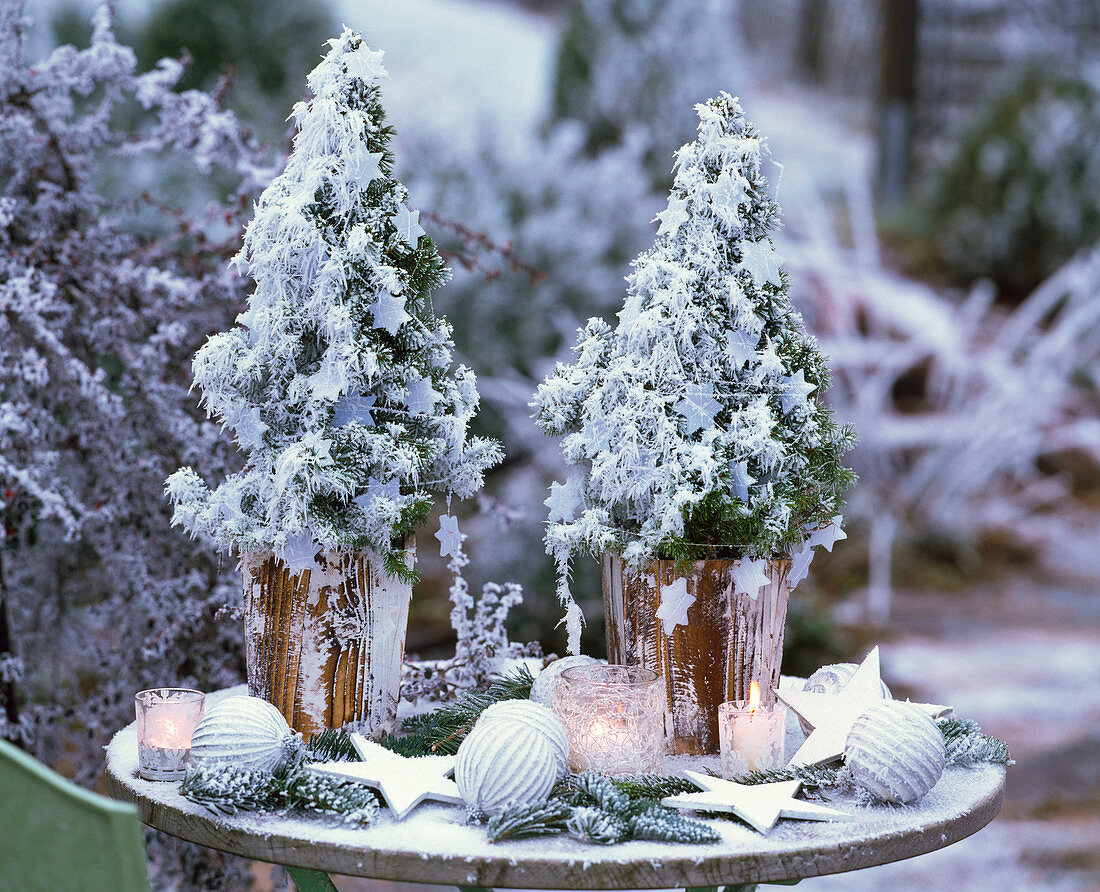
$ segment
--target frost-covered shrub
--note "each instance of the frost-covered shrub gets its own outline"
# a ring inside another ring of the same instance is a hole
[[[575,361],[559,365],[539,388],[534,403],[537,424],[549,435],[561,438],[569,479],[552,487],[546,543],[557,564],[570,624],[570,650],[579,643],[579,617],[566,586],[570,557],[579,550],[595,556],[610,550],[639,565],[658,559],[767,558],[786,553],[834,521],[852,475],[839,462],[854,440],[850,430],[840,427],[820,399],[829,380],[825,360],[790,303],[787,281],[771,238],[779,217],[761,169],[767,145],[731,96],[724,94],[696,107],[700,118],[698,138],[677,152],[675,181],[654,247],[637,258],[617,328],[592,318],[578,337]]]
[[[1042,73],[1032,73],[994,102],[987,115],[960,139],[957,152],[935,177],[925,211],[938,252],[953,271],[966,280],[989,277],[1011,296],[1020,299],[1079,250],[1100,240],[1100,90],[1086,81],[1061,79]]]
[[[208,331],[221,325],[238,309],[239,287],[224,267],[234,245],[222,243],[240,200],[193,217],[148,201],[164,219],[156,238],[133,227],[137,196],[118,202],[100,193],[100,163],[109,152],[136,165],[167,157],[206,176],[215,171],[233,181],[244,201],[266,172],[265,157],[233,118],[204,93],[173,90],[183,69],[171,60],[140,74],[131,50],[114,41],[107,7],[100,7],[90,48],[61,47],[33,64],[23,60],[23,5],[6,4],[0,17],[0,516],[0,593],[10,626],[10,641],[0,642],[7,688],[0,733],[87,783],[99,773],[106,736],[133,718],[133,693],[144,686],[178,682],[210,689],[238,680],[239,631],[215,622],[217,608],[233,598],[217,560],[171,530],[160,493],[165,472],[185,460],[211,473],[226,473],[234,460],[218,442],[216,429],[192,416],[182,361]],[[139,130],[117,129],[119,108],[144,110]]]
[[[574,3],[560,44],[554,78],[551,112],[552,119],[581,121],[586,131],[586,149],[593,153],[622,141],[631,130],[644,132],[646,164],[656,182],[667,184],[671,153],[692,138],[696,124],[691,108],[721,90],[736,89],[741,62],[730,0],[586,0]]]
[[[297,131],[287,169],[263,192],[236,262],[257,284],[235,328],[211,338],[194,357],[195,380],[209,414],[231,429],[248,460],[244,469],[211,490],[191,467],[170,476],[166,488],[176,506],[173,521],[242,551],[274,551],[295,571],[311,563],[317,550],[368,550],[382,557],[388,574],[409,578],[402,543],[429,516],[432,492],[470,496],[480,487],[484,471],[501,459],[498,443],[466,434],[479,402],[473,374],[466,366],[451,370],[451,330],[446,320],[435,316],[430,294],[447,280],[449,272],[407,201],[408,192],[392,174],[391,129],[385,122],[379,83],[386,75],[381,52],[371,51],[356,33],[346,29],[308,79],[313,98],[294,107]]]

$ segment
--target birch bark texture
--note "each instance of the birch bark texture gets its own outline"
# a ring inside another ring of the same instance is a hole
[[[735,586],[733,572],[739,561],[723,560],[696,561],[686,579],[688,593],[696,598],[687,611],[688,622],[666,634],[657,613],[661,602],[660,591],[680,577],[674,560],[661,560],[637,570],[612,553],[602,557],[602,570],[608,658],[612,664],[644,666],[661,674],[666,688],[666,744],[668,753],[697,755],[713,753],[719,750],[718,707],[724,701],[749,699],[751,681],[757,680],[765,698],[778,686],[789,595],[789,559],[775,559],[767,562],[768,581],[755,600]]]
[[[315,568],[294,573],[271,552],[246,553],[243,563],[246,667],[249,694],[271,701],[306,739],[324,728],[337,728],[353,722],[360,732],[376,739],[395,730],[409,608],[412,586],[385,574],[380,560],[370,552],[318,552]],[[406,566],[413,566],[415,543],[406,546]]]

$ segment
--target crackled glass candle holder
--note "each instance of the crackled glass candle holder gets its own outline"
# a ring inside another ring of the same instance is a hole
[[[659,675],[654,671],[639,667],[594,664],[565,669],[554,689],[553,709],[567,729],[570,747],[569,767],[575,772],[592,771],[609,775],[660,772],[664,747],[664,689]]]
[[[135,696],[140,777],[147,780],[183,780],[189,758],[193,734],[202,716],[205,694],[195,690],[176,688],[158,688],[139,692]]]
[[[752,681],[749,700],[730,701],[720,704],[718,717],[722,772],[724,777],[729,778],[752,771],[773,769],[785,764],[784,755],[786,715],[786,706],[770,695],[762,700],[758,682]]]

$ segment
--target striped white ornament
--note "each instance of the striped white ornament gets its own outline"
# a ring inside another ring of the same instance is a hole
[[[191,754],[192,760],[198,763],[230,763],[238,767],[276,772],[298,748],[300,737],[290,727],[279,709],[262,698],[240,695],[222,700],[207,710],[192,737]]]
[[[857,783],[878,798],[890,803],[908,803],[916,801],[934,787],[944,771],[946,750],[942,734],[931,717],[916,705],[907,702],[890,700],[877,704],[866,711],[857,719],[848,735],[844,751],[845,763]]]
[[[469,811],[474,815],[494,816],[515,805],[538,801],[546,797],[557,782],[567,771],[568,739],[565,727],[549,708],[527,700],[510,700],[488,707],[458,749],[455,766],[455,781]]]

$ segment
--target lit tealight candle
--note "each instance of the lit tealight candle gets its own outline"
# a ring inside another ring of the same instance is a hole
[[[192,736],[202,716],[204,696],[200,691],[176,688],[161,688],[142,691],[135,695],[139,760],[139,775],[146,780],[179,780],[184,776],[191,749]]]
[[[784,756],[786,707],[772,698],[770,703],[762,704],[759,682],[753,681],[750,686],[750,695],[747,701],[730,701],[719,705],[719,733],[723,776],[729,778],[751,771],[772,769],[783,764]]]

